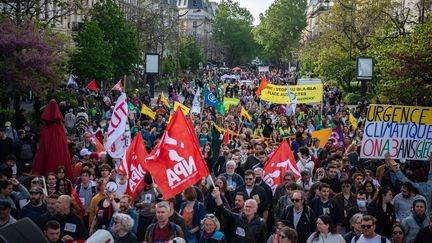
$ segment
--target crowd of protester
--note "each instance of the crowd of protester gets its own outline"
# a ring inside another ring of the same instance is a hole
[[[296,242],[357,243],[371,242],[420,243],[432,242],[431,190],[432,186],[432,154],[428,161],[394,161],[387,155],[385,159],[361,159],[359,155],[368,104],[367,100],[360,100],[357,105],[349,107],[342,102],[342,94],[337,88],[325,86],[323,104],[299,105],[290,115],[283,106],[260,101],[254,94],[258,86],[242,81],[259,79],[258,72],[238,72],[239,79],[220,80],[224,72],[209,72],[194,80],[171,84],[168,91],[169,101],[184,97],[184,104],[190,108],[197,88],[208,89],[219,99],[223,97],[238,97],[253,119],[249,122],[233,111],[221,115],[216,108],[203,105],[201,114],[191,114],[203,155],[214,182],[214,187],[209,178],[205,178],[175,197],[165,201],[149,173],[144,176],[145,187],[134,200],[126,193],[127,176],[116,171],[116,162],[105,153],[98,151],[95,139],[103,143],[118,93],[109,91],[90,94],[83,91],[67,91],[80,93],[78,100],[79,109],[75,110],[67,102],[60,102],[73,168],[73,178],[66,178],[65,168],[61,167],[44,177],[32,174],[32,161],[37,150],[38,134],[33,131],[32,122],[26,120],[24,114],[13,127],[10,121],[0,128],[0,229],[27,216],[42,230],[49,242],[69,242],[87,239],[99,229],[109,231],[116,242],[184,242],[193,243],[234,242],[279,243]],[[273,191],[263,178],[263,168],[272,153],[286,136],[295,136],[290,145],[296,159],[301,176],[297,181],[290,170],[283,175],[284,182]],[[167,125],[170,109],[159,100],[151,108],[157,113],[154,120],[132,109],[128,110],[132,136],[142,136],[149,152],[158,143]],[[321,149],[320,141],[311,137],[310,132],[335,127],[339,124],[343,127],[343,145],[335,145],[330,141]],[[214,123],[238,134],[222,145],[215,159],[212,145]],[[268,78],[270,82],[278,84],[292,83],[291,74],[275,71]],[[151,107],[148,97],[141,97],[135,90],[128,98],[135,107],[141,107],[142,102]],[[79,210],[71,194],[71,188],[75,189],[85,209],[84,217],[79,215]],[[349,113],[358,121],[356,129],[350,122]]]

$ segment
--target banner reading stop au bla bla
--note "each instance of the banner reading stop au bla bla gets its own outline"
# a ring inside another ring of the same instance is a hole
[[[387,152],[394,159],[421,160],[427,160],[432,151],[432,107],[426,107],[404,106],[386,105],[370,105],[366,120],[361,149],[361,158],[383,158]]]
[[[314,84],[312,85],[297,85],[289,86],[292,92],[296,95],[298,104],[318,103],[322,102],[323,98],[323,84]],[[261,94],[261,99],[276,104],[291,104],[290,99],[288,93],[287,86],[279,85],[268,84]]]

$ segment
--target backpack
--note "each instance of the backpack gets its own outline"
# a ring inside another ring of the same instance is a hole
[[[386,239],[387,241],[386,237],[382,236],[381,237],[381,243],[386,243]],[[354,240],[355,239],[354,243],[355,242],[357,242],[360,237],[361,236],[355,236]]]
[[[33,157],[33,153],[31,145],[28,143],[24,143],[21,148],[20,157],[23,160],[31,160]]]
[[[79,194],[81,187],[81,183],[77,185],[76,190],[76,192],[79,196]],[[95,186],[91,186],[92,195],[94,196],[96,192],[96,187]]]

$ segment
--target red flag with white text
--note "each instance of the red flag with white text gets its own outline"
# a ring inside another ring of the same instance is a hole
[[[146,165],[163,195],[164,199],[168,199],[172,197],[193,185],[200,179],[205,176],[209,175],[209,171],[201,153],[199,147],[195,132],[191,125],[186,119],[181,109],[177,109],[170,121],[159,143],[146,160]]]
[[[145,160],[148,156],[142,137],[139,133],[137,136],[135,136],[132,142],[129,146],[121,161],[118,169],[120,173],[124,173],[128,179],[127,186],[127,194],[134,199],[141,191],[145,185],[144,180],[144,176],[147,171],[146,167]]]
[[[300,178],[300,174],[297,166],[295,158],[291,149],[286,140],[283,140],[282,142],[267,162],[263,169],[264,171],[264,181],[271,187],[273,191],[278,185],[283,183],[283,177],[286,171],[292,171],[296,179],[296,180]]]

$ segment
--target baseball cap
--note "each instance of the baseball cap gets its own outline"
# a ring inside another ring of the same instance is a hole
[[[42,194],[43,192],[41,188],[39,187],[34,187],[30,189],[29,192],[30,193],[38,193]]]
[[[84,148],[80,151],[80,156],[83,157],[91,154],[91,153],[88,149]]]
[[[0,200],[0,209],[11,208],[11,206],[9,202],[5,200]]]
[[[6,121],[5,123],[5,127],[10,127],[11,126],[11,122],[10,121]]]

